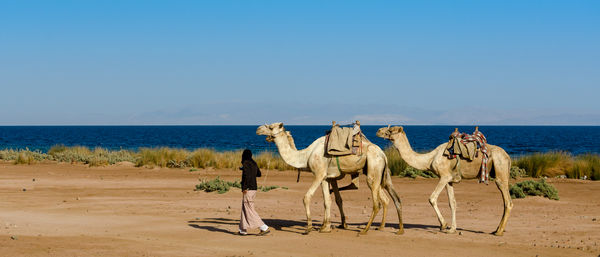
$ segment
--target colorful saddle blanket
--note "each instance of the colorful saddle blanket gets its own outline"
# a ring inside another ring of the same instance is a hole
[[[444,152],[444,155],[451,159],[459,157],[471,161],[478,156],[480,151],[483,156],[480,171],[480,175],[479,182],[484,182],[487,184],[489,180],[489,173],[487,169],[488,158],[487,141],[486,137],[476,128],[475,132],[472,135],[464,133],[459,133],[457,129],[450,135],[450,139]]]

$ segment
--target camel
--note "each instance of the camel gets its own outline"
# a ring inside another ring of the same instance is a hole
[[[352,190],[357,190],[359,186],[359,173],[352,173],[351,176],[351,182],[349,185],[339,188],[339,191]],[[294,150],[294,151],[298,151],[295,145],[295,142],[291,134],[291,132],[286,130],[285,132],[290,145],[290,148]],[[387,209],[387,206],[388,200],[384,193],[382,196],[384,204],[384,211],[388,210]],[[336,178],[336,182],[344,178],[346,174],[341,174],[340,178]],[[299,180],[300,176],[300,172],[306,169],[298,169],[298,174],[297,183]],[[272,141],[270,138],[268,141]]]
[[[421,154],[414,152],[410,145],[402,126],[389,127],[379,128],[376,136],[392,141],[395,147],[399,152],[401,158],[411,166],[417,169],[431,171],[437,174],[440,178],[436,187],[428,200],[434,209],[440,224],[440,230],[449,233],[456,233],[456,203],[454,192],[453,183],[462,178],[469,179],[476,178],[479,174],[481,163],[481,153],[478,160],[468,161],[461,159],[450,159],[442,154],[446,148],[447,143],[441,144],[432,151],[427,153]],[[495,172],[495,182],[501,193],[504,204],[504,210],[502,218],[494,234],[498,236],[503,235],[507,220],[513,205],[509,192],[509,184],[511,160],[508,154],[500,147],[493,145],[487,144],[488,154],[488,172]],[[452,215],[452,222],[450,228],[447,228],[447,224],[440,212],[437,205],[437,198],[445,186],[447,192]],[[457,174],[454,167],[461,167]],[[453,178],[453,171],[455,176],[461,176]]]
[[[344,216],[342,201],[336,181],[340,179],[346,174],[342,173],[339,177],[330,177],[327,173],[327,166],[332,157],[325,154],[325,136],[319,138],[312,143],[307,148],[300,150],[296,150],[290,134],[285,129],[282,122],[267,125],[263,125],[257,128],[256,134],[267,136],[267,141],[275,142],[281,157],[288,165],[300,169],[308,169],[314,174],[314,179],[309,189],[306,193],[303,200],[307,219],[307,227],[304,234],[308,234],[313,230],[310,209],[310,200],[320,184],[321,185],[324,199],[324,220],[319,232],[323,233],[331,232],[330,210],[331,202],[329,190],[329,184],[331,184],[340,213],[342,223],[340,227],[347,228],[347,224]],[[392,184],[390,172],[387,166],[387,158],[382,150],[376,145],[365,140],[366,157],[367,159],[364,167],[352,172],[344,172],[347,174],[359,173],[362,171],[366,171],[368,185],[371,190],[371,196],[373,203],[372,212],[369,221],[360,234],[366,234],[379,210],[383,205],[383,217],[379,229],[385,228],[385,219],[388,201],[382,188],[385,189],[393,200],[398,214],[399,224],[399,229],[396,234],[404,234],[401,212],[401,202]]]

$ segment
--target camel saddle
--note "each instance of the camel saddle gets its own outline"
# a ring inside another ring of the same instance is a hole
[[[355,128],[347,127],[341,127],[334,122],[331,130],[327,132],[325,143],[326,153],[333,156],[358,155],[362,155],[362,143],[364,136],[360,130],[358,120],[357,122],[358,126],[353,127]]]
[[[486,144],[487,144],[487,140],[483,134],[478,131],[478,127],[476,127],[474,133],[471,135],[464,133],[459,133],[457,128],[455,128],[454,132],[450,135],[449,140],[445,149],[443,155],[448,157],[450,159],[458,159],[452,173],[453,177],[453,182],[459,182],[462,176],[459,167],[462,161],[471,162],[476,159],[480,164],[480,182],[485,182],[487,185],[489,178],[489,172],[487,168],[488,156]]]

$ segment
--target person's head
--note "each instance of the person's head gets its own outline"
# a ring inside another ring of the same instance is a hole
[[[246,160],[251,160],[252,158],[252,154],[251,150],[247,149],[245,149],[242,154],[242,162]]]

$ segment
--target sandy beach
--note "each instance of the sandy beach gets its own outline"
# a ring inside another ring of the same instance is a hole
[[[392,206],[387,216],[387,228],[383,231],[372,229],[367,236],[357,236],[359,229],[367,222],[371,207],[370,194],[362,175],[360,190],[341,192],[350,225],[348,230],[335,229],[332,233],[301,234],[306,224],[302,198],[312,179],[312,174],[303,172],[298,184],[295,171],[263,171],[263,177],[258,179],[258,184],[265,186],[275,185],[285,187],[257,194],[257,210],[273,232],[263,237],[234,235],[239,221],[241,194],[237,187],[224,194],[193,191],[200,178],[214,179],[217,175],[229,181],[239,179],[240,172],[228,170],[151,169],[120,165],[90,168],[84,165],[57,163],[20,165],[5,162],[0,165],[0,174],[2,202],[0,206],[0,251],[2,256],[472,256],[598,256],[600,252],[600,182],[560,179],[548,180],[559,190],[560,200],[555,201],[539,197],[516,199],[504,236],[498,237],[490,234],[496,227],[502,215],[502,201],[496,186],[479,184],[474,180],[463,181],[456,186],[458,234],[440,233],[435,215],[427,200],[438,179],[393,178],[393,184],[402,198],[405,235],[396,235],[398,220]],[[311,206],[315,224],[319,225],[323,217],[322,195],[319,189],[313,198]],[[446,197],[443,192],[438,202],[447,220],[451,219]],[[339,213],[336,206],[332,206],[332,222],[339,225]],[[374,228],[382,218],[379,213]],[[340,185],[346,185],[350,180],[343,180]]]

